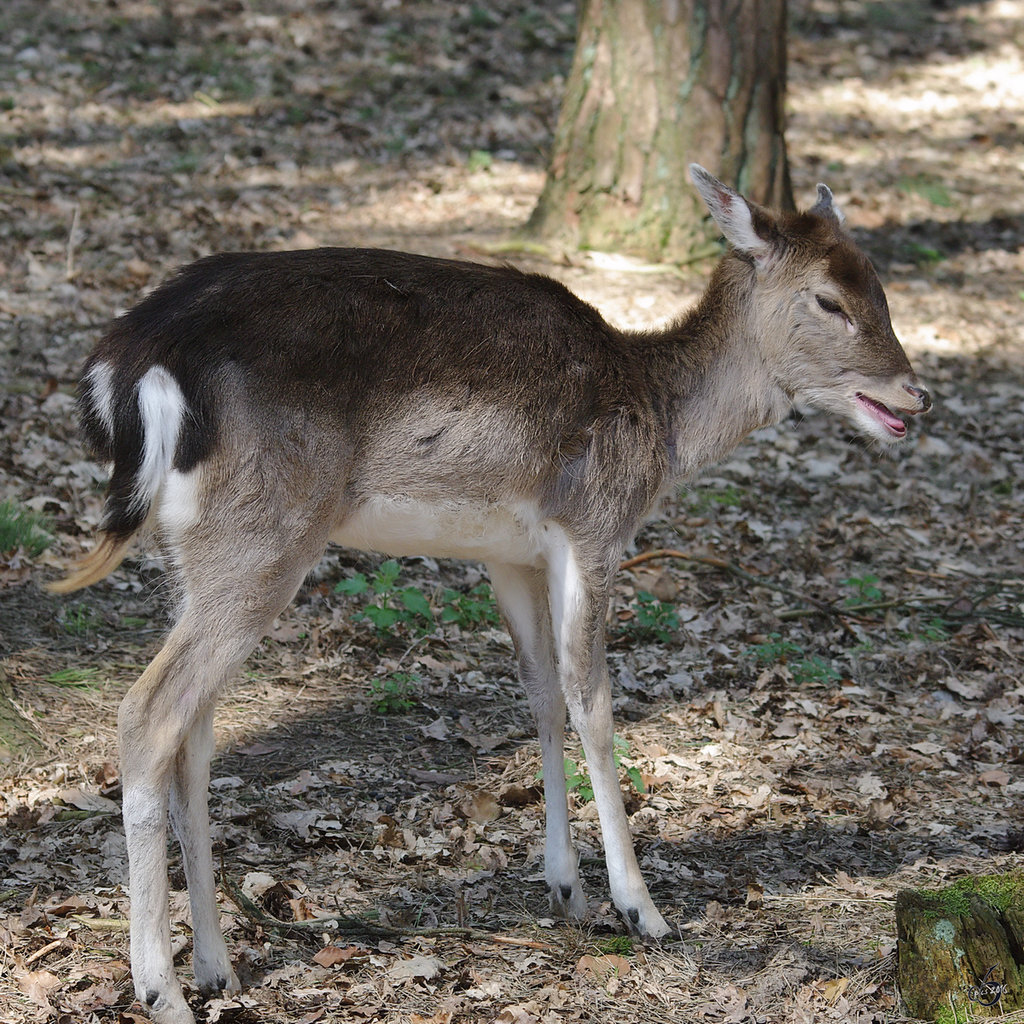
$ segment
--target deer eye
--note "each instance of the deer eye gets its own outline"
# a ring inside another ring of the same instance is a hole
[[[849,318],[842,306],[838,303],[831,299],[821,295],[816,295],[816,301],[823,310],[831,314],[839,315],[849,320]]]

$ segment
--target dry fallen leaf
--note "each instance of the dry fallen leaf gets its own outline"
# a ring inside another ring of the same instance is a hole
[[[834,1003],[844,994],[848,987],[851,979],[848,976],[843,978],[833,979],[825,981],[822,987],[822,995],[824,999],[830,1003]]]
[[[438,958],[420,955],[416,955],[392,965],[386,973],[388,978],[393,982],[397,982],[415,979],[429,980],[434,978],[441,972],[443,965]]]
[[[430,1017],[424,1017],[417,1013],[410,1014],[410,1024],[450,1024],[452,1017],[452,1011],[448,1010],[440,1010]]]
[[[60,978],[47,970],[38,970],[23,973],[18,976],[18,986],[21,992],[32,1001],[45,1009],[53,1011],[49,1000],[49,993],[60,985]]]
[[[624,978],[630,971],[630,962],[625,958],[615,953],[605,955],[585,955],[577,962],[576,969],[578,973],[595,981],[602,986],[606,985],[612,978]]]
[[[485,824],[495,820],[501,815],[501,808],[497,799],[489,793],[481,790],[477,790],[467,795],[460,805],[460,809],[466,818],[479,824]]]
[[[439,740],[443,740],[447,738],[448,734],[448,726],[443,716],[424,726],[420,726],[420,731],[427,737]]]
[[[356,946],[340,947],[329,945],[319,950],[312,958],[314,962],[323,967],[328,968],[347,961],[355,957],[366,954],[366,950]]]

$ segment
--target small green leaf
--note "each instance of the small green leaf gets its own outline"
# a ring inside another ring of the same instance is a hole
[[[363,614],[371,621],[378,630],[383,632],[391,629],[400,618],[400,612],[395,609],[373,605],[368,605],[365,609]]]
[[[374,592],[378,594],[385,594],[394,589],[394,585],[400,574],[400,565],[396,560],[390,559],[381,564],[376,573],[372,584]]]
[[[407,610],[430,619],[432,618],[432,611],[429,602],[423,593],[417,587],[408,587],[399,592],[399,596],[402,603]]]
[[[355,596],[364,593],[368,587],[368,582],[366,576],[361,573],[356,573],[350,578],[339,581],[334,588],[335,593],[344,594],[351,596]]]

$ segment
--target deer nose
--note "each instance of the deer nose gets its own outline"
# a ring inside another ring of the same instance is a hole
[[[917,400],[919,407],[915,412],[925,413],[929,411],[932,405],[932,401],[929,392],[925,389],[917,386],[906,384],[903,389]]]

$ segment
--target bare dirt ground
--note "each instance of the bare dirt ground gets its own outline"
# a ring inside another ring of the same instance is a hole
[[[893,899],[899,889],[1020,866],[1023,846],[1024,408],[1024,2],[898,3],[797,0],[792,4],[789,145],[797,194],[810,201],[816,180],[828,181],[886,282],[895,324],[937,400],[902,455],[881,459],[852,441],[849,427],[814,414],[758,433],[728,461],[682,491],[637,539],[636,552],[668,547],[692,556],[651,559],[620,575],[609,633],[624,781],[645,876],[679,934],[661,946],[630,942],[607,902],[598,828],[576,753],[573,821],[591,897],[592,919],[578,929],[545,918],[539,760],[506,635],[443,590],[467,594],[480,580],[474,567],[407,560],[398,583],[459,614],[374,629],[348,580],[376,572],[380,560],[343,550],[331,553],[226,696],[220,714],[211,806],[225,924],[247,990],[240,1000],[195,1004],[199,1021],[271,1022],[896,1021]],[[0,1020],[90,1022],[140,1020],[127,973],[125,870],[114,731],[117,701],[159,647],[167,603],[155,562],[144,553],[100,586],[61,602],[38,587],[87,545],[99,514],[103,469],[84,458],[72,422],[75,373],[105,321],[183,262],[217,249],[366,244],[485,259],[526,219],[536,196],[574,35],[572,4],[231,1],[226,4],[7,0],[0,14],[0,496],[49,515],[57,541],[43,556],[0,552],[0,674],[39,747],[8,759],[0,784]],[[596,253],[525,264],[560,277],[619,323],[636,326],[670,315],[697,296],[707,265],[682,274]],[[190,931],[174,852],[174,938],[187,974]],[[332,924],[342,913],[365,918],[354,932]]]

